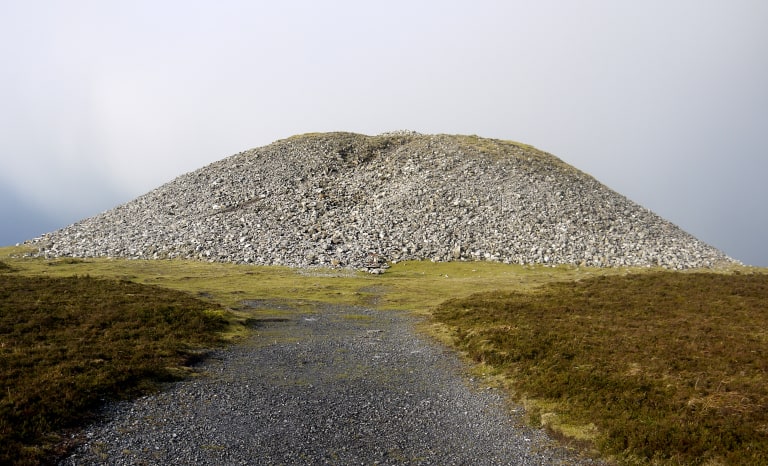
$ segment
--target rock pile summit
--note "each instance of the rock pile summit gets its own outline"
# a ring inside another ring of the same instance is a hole
[[[183,175],[121,206],[30,241],[45,256],[152,258],[187,258],[211,261],[296,266],[337,266],[376,269],[385,262],[418,259],[441,261],[479,260],[526,264],[572,264],[592,266],[660,266],[675,269],[716,266],[733,260],[554,156],[519,143],[470,136],[428,135],[402,131],[372,136],[347,133],[310,134],[291,137],[260,148],[242,152]]]

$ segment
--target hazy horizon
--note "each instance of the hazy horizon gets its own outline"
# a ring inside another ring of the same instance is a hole
[[[4,159],[0,177],[0,245],[14,244],[115,207],[181,175],[238,152],[306,132],[345,131],[372,134],[404,129],[427,133],[468,134],[519,141],[549,152],[734,258],[751,265],[768,266],[768,216],[762,202],[768,198],[768,85],[768,3],[757,1],[654,1],[632,4],[599,1],[479,2],[391,2],[382,8],[343,0],[323,4],[299,1],[263,5],[244,1],[133,2],[126,4],[78,0],[70,2],[0,2],[0,98],[0,153]]]

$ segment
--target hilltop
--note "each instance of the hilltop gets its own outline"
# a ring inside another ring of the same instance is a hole
[[[460,135],[425,135],[404,131],[371,136],[348,133],[311,134],[296,136],[236,154],[181,176],[125,204],[31,241],[43,256],[103,256],[133,258],[189,258],[210,261],[297,266],[375,267],[388,261],[428,259],[433,261],[482,260],[526,264],[534,263],[597,266],[659,266],[675,269],[718,266],[734,260],[552,155],[520,143]]]

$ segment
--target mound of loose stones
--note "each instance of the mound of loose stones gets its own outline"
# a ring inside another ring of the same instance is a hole
[[[179,177],[126,204],[30,241],[46,257],[192,258],[209,261],[297,266],[336,266],[379,270],[386,262],[417,259],[441,261],[479,260],[526,264],[572,264],[594,266],[660,266],[670,268],[712,267],[734,262],[719,251],[555,157],[520,143],[468,136],[426,135],[404,131],[373,136],[345,133],[312,134],[296,136],[229,157]]]

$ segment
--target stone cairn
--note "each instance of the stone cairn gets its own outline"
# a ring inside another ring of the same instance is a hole
[[[347,133],[311,134],[291,137],[260,148],[242,152],[183,175],[123,205],[30,241],[43,257],[115,257],[141,259],[183,258],[210,261],[302,267],[322,266],[355,268],[381,273],[390,262],[409,260],[458,261],[492,261],[520,264],[569,264],[587,266],[658,266],[673,269],[712,267],[735,262],[719,251],[555,157],[520,143],[468,136],[424,135],[407,130],[372,136]]]

